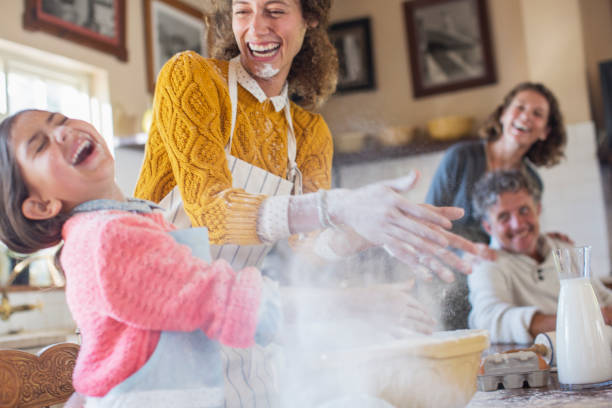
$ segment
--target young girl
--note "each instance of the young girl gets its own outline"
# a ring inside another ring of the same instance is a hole
[[[73,375],[75,391],[87,396],[87,407],[134,406],[219,407],[223,405],[221,362],[217,348],[219,343],[235,347],[248,347],[273,335],[279,320],[278,298],[256,269],[246,268],[236,274],[225,261],[207,262],[195,256],[202,249],[193,244],[194,253],[187,244],[207,242],[207,235],[197,228],[182,233],[166,221],[155,205],[145,201],[124,198],[114,180],[114,160],[101,135],[88,123],[45,111],[27,110],[8,117],[0,125],[0,239],[15,252],[28,253],[64,242],[59,259],[67,278],[66,293],[68,305],[82,334],[82,344]]]

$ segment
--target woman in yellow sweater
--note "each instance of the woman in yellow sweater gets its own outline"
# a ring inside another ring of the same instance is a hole
[[[225,258],[235,267],[259,265],[271,243],[293,236],[294,245],[307,248],[323,259],[333,260],[372,246],[384,246],[389,252],[427,274],[433,271],[444,279],[453,279],[447,265],[468,272],[471,266],[446,249],[449,245],[475,254],[482,249],[447,231],[453,220],[462,216],[463,210],[412,204],[400,194],[409,190],[419,176],[416,172],[404,178],[379,183],[354,190],[331,189],[332,137],[322,116],[306,110],[319,106],[336,88],[337,56],[325,32],[331,0],[232,0],[231,9],[220,8],[215,26],[222,38],[213,54],[220,59],[204,58],[192,52],[179,53],[165,64],[157,80],[154,102],[154,113],[143,165],[135,193],[137,197],[165,203],[173,209],[180,195],[190,224],[208,227],[213,257]],[[229,406],[252,406],[246,400],[265,407],[272,399],[273,367],[269,364],[271,351],[254,349],[237,363],[236,350],[226,351],[226,398]],[[223,31],[230,17],[232,30]],[[303,235],[318,230],[324,232]]]
[[[470,267],[445,249],[448,244],[473,252],[479,250],[470,243],[446,232],[451,220],[463,215],[460,209],[415,205],[397,194],[411,188],[415,176],[353,190],[331,190],[329,194],[284,195],[248,193],[248,185],[235,188],[237,178],[230,167],[235,157],[276,177],[296,180],[294,192],[310,193],[330,189],[331,183],[332,139],[328,128],[322,117],[305,109],[319,106],[335,90],[337,58],[325,32],[331,0],[284,0],[272,2],[261,0],[234,0],[231,10],[220,9],[216,27],[224,27],[223,20],[231,11],[233,33],[225,33],[215,53],[225,59],[204,58],[192,52],[180,53],[165,64],[157,80],[153,121],[135,196],[159,202],[177,186],[193,226],[207,226],[211,244],[254,245],[273,242],[292,235],[338,225],[311,243],[322,258],[341,257],[373,245],[382,245],[405,262],[419,263],[449,279],[444,263],[466,271]],[[237,104],[232,104],[230,67],[234,68]]]

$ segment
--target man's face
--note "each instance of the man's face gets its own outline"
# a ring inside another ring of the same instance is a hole
[[[539,223],[540,205],[535,203],[534,200],[526,190],[521,190],[517,192],[506,192],[498,196],[497,202],[488,209],[487,216],[482,222],[484,229],[501,244],[502,249],[515,253],[519,253],[531,256],[537,256],[537,243],[540,232]]]

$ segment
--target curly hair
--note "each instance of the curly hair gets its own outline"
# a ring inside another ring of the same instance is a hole
[[[549,114],[547,126],[550,130],[546,139],[537,141],[531,146],[526,155],[536,166],[543,166],[550,167],[559,163],[564,156],[564,150],[567,138],[563,119],[557,99],[551,91],[541,83],[523,82],[515,86],[504,98],[503,103],[499,105],[487,119],[480,128],[478,132],[481,137],[491,142],[498,140],[501,136],[503,131],[501,126],[500,119],[504,112],[519,92],[526,90],[534,91],[542,95],[547,101],[549,105]]]
[[[316,109],[322,105],[336,89],[338,70],[338,59],[336,51],[329,39],[327,32],[329,11],[331,6],[331,0],[299,0],[304,20],[309,23],[317,22],[315,27],[308,25],[302,48],[294,58],[288,75],[289,91],[292,100],[306,109]],[[228,60],[240,54],[240,52],[231,28],[232,15],[231,0],[212,0],[215,4],[215,9],[205,17],[209,28],[208,39],[211,56],[215,58]]]
[[[23,203],[29,195],[28,189],[16,160],[11,143],[11,134],[15,123],[21,115],[34,110],[25,110],[16,113],[4,119],[0,124],[0,240],[11,250],[18,253],[27,254],[56,245],[61,242],[61,230],[67,216],[61,213],[54,218],[43,220],[34,220],[26,218],[23,214],[21,208]]]
[[[536,204],[541,202],[541,190],[536,187],[530,179],[522,170],[500,170],[486,173],[475,185],[472,199],[474,215],[477,219],[486,219],[489,208],[495,204],[501,194],[509,192],[515,193],[524,189],[531,196]]]

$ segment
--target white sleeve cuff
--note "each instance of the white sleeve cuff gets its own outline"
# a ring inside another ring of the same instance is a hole
[[[264,200],[261,206],[257,222],[257,235],[263,243],[272,244],[291,235],[289,227],[288,211],[289,201],[291,196],[287,195],[269,197]]]

